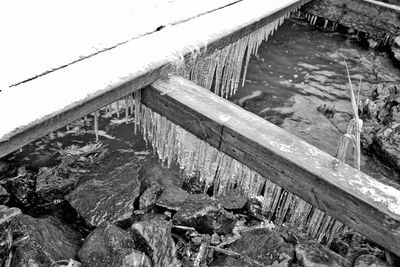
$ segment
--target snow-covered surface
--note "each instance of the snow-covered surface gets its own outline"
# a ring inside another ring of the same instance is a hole
[[[271,0],[267,2],[263,0],[244,0],[230,6],[164,29],[155,33],[141,37],[119,46],[114,49],[104,52],[15,87],[5,88],[0,93],[0,141],[8,138],[11,132],[17,128],[31,124],[44,117],[63,111],[109,90],[172,61],[178,61],[184,51],[195,50],[232,32],[280,10],[291,4],[299,2],[294,0]],[[50,47],[54,49],[50,56],[44,56],[34,59],[36,55],[28,54],[26,62],[21,62],[21,68],[25,69],[25,63],[32,66],[39,64],[37,69],[42,70],[50,66],[55,66],[61,61],[55,60],[57,64],[39,67],[41,60],[51,62],[57,54],[63,55],[65,51],[56,47]],[[179,0],[182,5],[176,5],[175,8],[184,7],[194,13],[196,3],[202,3],[197,6],[204,11],[203,3],[215,7],[212,0],[202,1]],[[153,13],[155,9],[149,8],[150,4],[161,1],[148,2],[142,1],[147,3],[143,9],[149,18],[142,20],[148,22],[156,19],[153,14],[164,14],[160,12]],[[88,48],[91,31],[80,31],[84,40],[82,48]],[[12,32],[18,41],[15,45],[20,45],[24,37]],[[20,51],[15,51],[9,41],[10,55],[18,55]],[[80,43],[81,39],[70,36],[69,43]],[[165,1],[164,5],[157,7],[162,9],[177,1]],[[41,23],[48,26],[49,19],[43,19]],[[26,37],[25,45],[29,48],[30,39]],[[34,70],[37,68],[27,66],[26,70]],[[12,57],[8,56],[6,61],[12,62]],[[58,14],[51,14],[54,20]],[[97,34],[96,37],[106,37],[101,34]],[[90,9],[91,5],[87,5],[85,10]],[[24,29],[24,26],[18,25],[19,29]],[[183,14],[184,10],[180,10],[178,14]],[[86,19],[92,21],[89,14]],[[13,68],[18,74],[18,67]],[[111,13],[106,17],[110,20]],[[84,36],[82,32],[86,33],[89,36]],[[120,10],[114,6],[113,10]],[[69,46],[63,44],[64,49]],[[59,17],[64,13],[60,11]],[[98,7],[99,2],[95,1]],[[187,1],[191,4],[183,3]],[[105,3],[103,7],[108,7]],[[34,15],[30,14],[30,19]],[[46,43],[41,43],[46,47]],[[79,47],[76,51],[81,51]],[[60,55],[60,60],[64,58]],[[4,62],[0,63],[4,67]]]
[[[207,0],[199,1],[177,0],[121,0],[117,1],[95,0],[50,1],[52,0],[24,1],[18,0],[16,1],[2,1],[0,5],[0,22],[5,31],[2,34],[2,42],[5,47],[1,49],[2,81],[2,85],[7,86],[23,81],[72,62],[140,36],[154,31],[160,26],[167,26],[224,6],[238,0]]]

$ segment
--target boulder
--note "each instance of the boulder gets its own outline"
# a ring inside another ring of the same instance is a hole
[[[3,266],[4,262],[7,258],[11,248],[13,240],[12,239],[11,230],[10,232],[9,226],[10,222],[16,217],[22,213],[20,209],[12,207],[12,208],[2,205],[0,205],[0,266]]]
[[[208,234],[218,233],[219,234],[227,234],[231,232],[237,220],[233,214],[224,210],[217,200],[205,194],[197,194],[193,195],[190,195],[173,217],[173,223],[176,225],[180,225],[194,227],[198,232]]]
[[[24,167],[18,168],[18,172],[16,177],[8,178],[4,186],[7,191],[13,198],[21,207],[28,208],[32,206],[35,202],[35,179],[31,172],[30,172]]]
[[[11,221],[13,218],[22,213],[20,209],[13,207],[10,208],[4,205],[0,205],[0,225],[2,225]]]
[[[51,266],[58,261],[68,260],[71,259],[75,260],[81,243],[81,236],[76,232],[56,218],[55,217],[39,218],[34,218],[30,216],[21,214],[14,218],[11,222],[9,228],[12,234],[14,245],[13,262],[13,266]]]
[[[135,242],[135,246],[139,248],[145,252],[149,256],[153,263],[153,267],[174,266],[180,266],[180,264],[176,257],[176,250],[174,242],[171,236],[171,224],[163,220],[157,218],[149,220],[138,222],[133,224],[129,230]]]
[[[155,205],[157,199],[160,195],[161,194],[163,189],[159,183],[154,181],[149,186],[142,194],[140,197],[139,202],[139,209],[142,210],[148,210],[152,209]]]
[[[390,267],[389,264],[373,255],[364,254],[364,255],[359,256],[356,260],[353,266],[354,267]]]
[[[247,196],[245,196],[241,190],[237,189],[232,189],[216,197],[216,198],[225,209],[230,210],[240,210],[244,208],[247,202]]]
[[[141,266],[151,266],[150,259],[143,253],[134,249],[134,241],[128,232],[109,222],[106,221],[102,223],[94,230],[90,234],[85,240],[78,254],[80,260],[84,266]],[[141,265],[133,265],[140,262],[144,263]]]
[[[57,200],[63,200],[65,195],[66,195],[72,190],[77,179],[77,177],[73,176],[70,178],[64,178],[58,174],[56,168],[43,167],[39,169],[39,172],[36,178],[36,194],[38,198],[38,202],[41,204],[47,204]]]
[[[179,210],[181,206],[189,196],[189,193],[182,189],[176,186],[171,185],[166,189],[165,189],[156,202],[156,205],[170,210],[175,210],[175,211]]]
[[[80,185],[65,198],[77,212],[92,226],[98,226],[104,221],[109,221],[113,223],[126,220],[133,214],[135,200],[139,196],[140,184],[138,178],[138,171],[140,164],[135,160],[134,153],[126,153],[114,152],[104,159],[108,163],[103,165],[97,166],[91,172],[84,175],[79,179]]]
[[[10,198],[10,194],[0,185],[0,205],[2,205],[7,204]]]
[[[233,243],[228,249],[231,250],[241,255],[251,259],[265,266],[290,266],[295,256],[294,246],[288,243],[275,231],[265,228],[258,228],[250,230],[241,233],[241,238]],[[245,266],[243,267],[258,266],[253,263],[243,257],[239,258],[234,256],[220,255],[210,266]]]
[[[322,266],[331,267],[350,267],[351,263],[347,260],[341,256],[335,253],[324,246],[314,241],[308,241],[304,242],[301,242],[295,246],[296,257],[302,266],[307,267],[324,267]]]

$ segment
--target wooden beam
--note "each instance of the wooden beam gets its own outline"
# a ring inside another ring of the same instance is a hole
[[[391,34],[395,36],[400,35],[400,6],[393,5],[373,0],[314,0],[303,7],[304,11],[327,19],[341,24],[348,27],[369,33],[369,34],[383,38],[387,34]]]
[[[240,162],[292,193],[296,195],[382,246],[400,256],[400,190],[387,186],[343,163],[336,164],[336,159],[277,126],[225,100],[181,77],[173,76],[157,81],[142,91],[142,102],[148,107]]]
[[[302,5],[309,0],[274,0],[267,3],[262,0],[243,0],[234,4],[204,15],[129,42],[112,49],[36,79],[2,91],[0,95],[0,158],[41,137],[129,94],[176,70],[180,57],[189,58],[196,49],[205,55],[210,54],[262,27]],[[12,110],[18,110],[10,120],[9,115]]]

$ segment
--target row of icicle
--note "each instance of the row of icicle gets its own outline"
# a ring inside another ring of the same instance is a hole
[[[306,231],[311,236],[320,242],[329,244],[338,231],[348,230],[343,224],[294,195],[268,180],[239,162],[214,148],[190,133],[143,105],[142,104],[140,123],[146,142],[151,145],[163,163],[169,167],[175,160],[184,173],[183,177],[190,177],[197,176],[200,181],[204,183],[206,192],[213,185],[214,196],[225,193],[229,189],[238,188],[249,197],[257,197],[261,200],[263,213],[279,227],[284,223],[296,226]]]
[[[222,194],[232,188],[240,188],[248,197],[259,197],[262,201],[262,210],[269,220],[273,220],[278,227],[284,223],[294,225],[305,230],[316,240],[329,244],[338,231],[348,230],[345,226],[316,208],[258,174],[239,162],[219,151],[180,127],[141,104],[141,89],[131,94],[105,107],[105,111],[111,116],[115,115],[119,118],[121,109],[124,111],[127,124],[130,114],[134,114],[134,131],[136,135],[139,124],[147,142],[151,145],[163,163],[169,167],[173,161],[178,162],[183,172],[185,177],[197,176],[201,182],[204,182],[206,191],[213,185],[214,195]],[[214,83],[214,92],[223,97],[228,97],[234,94],[238,88],[241,76],[244,83],[250,56],[257,53],[258,48],[263,41],[268,39],[290,13],[255,31],[222,49],[216,51],[210,55],[199,55],[194,52],[190,59],[181,64],[176,73],[210,90]],[[99,111],[93,112],[96,138],[98,141],[98,127]]]
[[[291,13],[289,13],[279,18],[242,38],[235,42],[230,44],[222,49],[216,51],[210,55],[201,56],[193,52],[193,56],[178,67],[176,74],[184,77],[205,88],[210,90],[213,84],[214,92],[218,95],[227,98],[235,93],[239,86],[241,76],[242,78],[242,85],[244,84],[248,66],[251,55],[257,54],[259,46],[270,37]]]

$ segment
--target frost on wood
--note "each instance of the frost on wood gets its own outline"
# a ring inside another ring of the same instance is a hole
[[[239,85],[241,75],[242,73],[242,86],[244,83],[251,55],[257,54],[259,47],[264,40],[267,41],[269,36],[282,24],[285,18],[289,17],[290,13],[284,16],[251,33],[235,42],[230,44],[222,49],[215,51],[212,55],[201,56],[198,49],[193,50],[192,57],[183,64],[179,64],[177,68],[176,74],[180,75],[207,89],[211,89],[214,79],[215,73],[215,93],[220,96],[227,98],[235,93]]]
[[[294,225],[306,231],[319,242],[330,243],[337,232],[348,230],[345,226],[328,215],[258,174],[239,162],[214,148],[190,133],[143,105],[141,106],[140,124],[146,142],[151,145],[163,163],[170,167],[173,161],[177,161],[186,177],[197,176],[205,185],[205,192],[213,185],[214,195],[222,194],[232,188],[239,188],[249,197],[257,197],[262,200],[262,207],[264,214],[269,220],[273,220],[278,227],[284,223]]]

